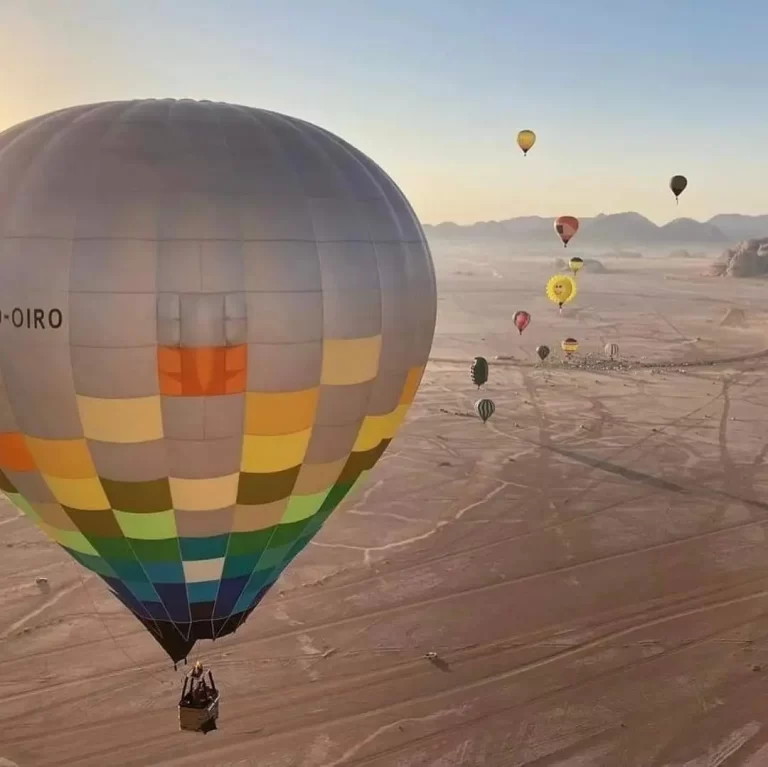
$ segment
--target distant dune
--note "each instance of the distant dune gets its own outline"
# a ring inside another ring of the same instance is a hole
[[[727,327],[742,328],[748,325],[745,313],[742,309],[734,307],[729,307],[726,311],[719,324],[722,327]]]
[[[603,253],[598,255],[597,258],[633,259],[639,259],[643,257],[643,254],[635,251],[628,251],[618,250]]]
[[[680,249],[670,252],[668,255],[669,258],[702,258],[706,257],[706,253],[700,252],[691,253],[688,250]]]

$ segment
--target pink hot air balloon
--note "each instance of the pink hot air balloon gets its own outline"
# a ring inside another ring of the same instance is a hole
[[[515,313],[513,320],[515,326],[518,330],[521,335],[531,321],[531,315],[526,311],[520,310]]]
[[[554,222],[554,228],[566,248],[568,243],[577,232],[579,228],[579,223],[578,219],[572,216],[558,216]]]

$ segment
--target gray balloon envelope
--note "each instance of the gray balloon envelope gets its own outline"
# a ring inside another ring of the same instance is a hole
[[[435,274],[422,229],[403,193],[372,160],[333,134],[301,120],[258,109],[212,102],[146,100],[77,106],[33,119],[0,133],[0,488],[81,564],[100,575],[175,661],[184,658],[197,640],[225,635],[237,629],[346,494],[367,474],[392,439],[416,393],[431,348],[436,316]]]

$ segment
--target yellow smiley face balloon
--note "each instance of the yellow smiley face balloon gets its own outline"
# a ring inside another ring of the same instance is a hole
[[[576,284],[573,278],[567,275],[558,274],[550,278],[546,286],[546,292],[549,299],[560,307],[569,302],[575,297],[577,291]]]

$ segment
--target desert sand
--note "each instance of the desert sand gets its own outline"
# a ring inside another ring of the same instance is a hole
[[[705,277],[707,259],[602,259],[608,273],[579,275],[579,296],[559,314],[543,294],[554,256],[521,258],[513,252],[434,244],[439,288],[438,327],[429,368],[406,425],[378,465],[366,490],[334,515],[237,635],[196,648],[222,688],[220,729],[205,736],[178,732],[176,707],[181,677],[141,626],[94,576],[79,567],[5,501],[0,509],[0,687],[2,702],[0,764],[89,766],[434,767],[709,767],[768,764],[768,446],[767,281]],[[478,394],[467,372],[475,354],[490,361],[490,380],[479,394],[495,400],[497,412],[485,426],[471,411]],[[607,342],[619,343],[619,363],[563,363],[559,343],[568,335],[581,341],[580,359],[599,359]],[[521,337],[511,323],[515,309],[531,311],[533,322]],[[544,342],[554,351],[543,365],[533,351]]]

